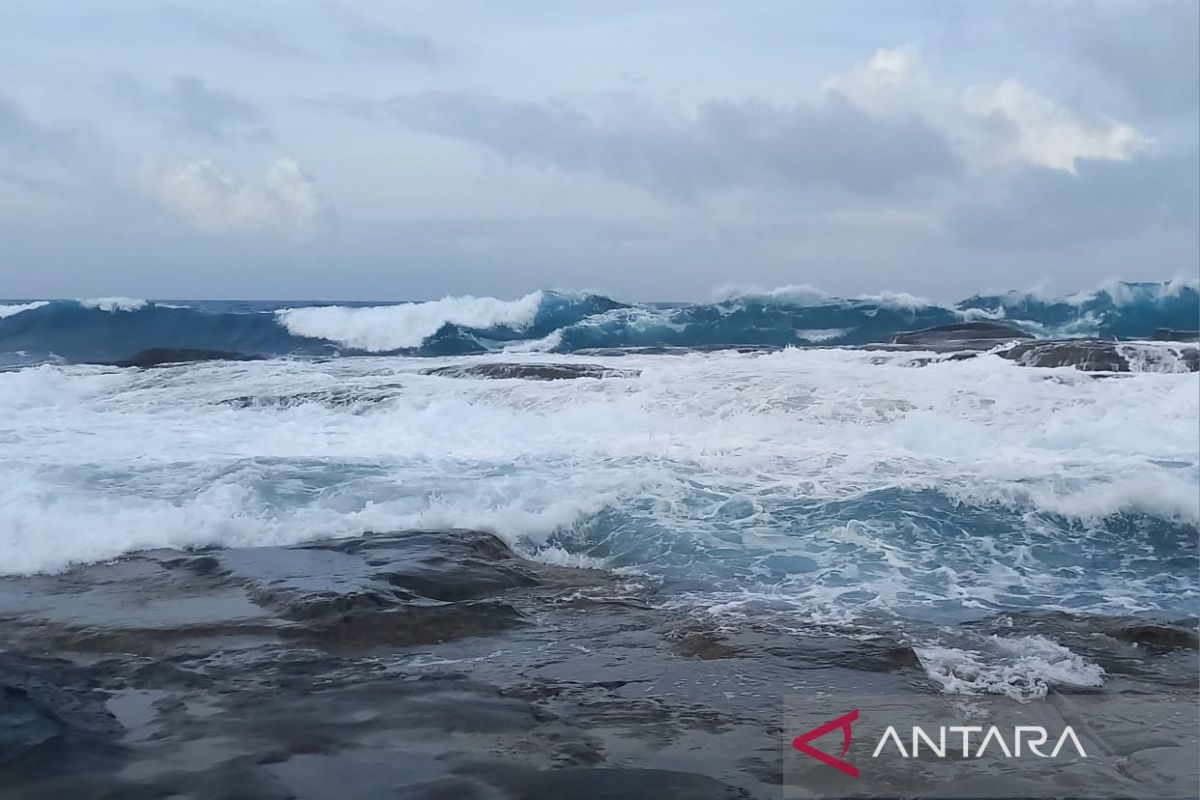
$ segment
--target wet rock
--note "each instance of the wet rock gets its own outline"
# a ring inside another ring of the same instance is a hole
[[[289,409],[307,405],[318,405],[330,408],[342,408],[367,407],[381,403],[393,398],[402,387],[402,384],[386,384],[379,386],[360,388],[339,388],[282,395],[247,395],[221,400],[218,404],[240,409],[253,408]]]
[[[1078,339],[1041,341],[1020,344],[997,353],[1002,357],[1013,361],[1023,366],[1038,367],[1059,367],[1070,366],[1083,371],[1106,372],[1130,372],[1130,365],[1116,343],[1097,340]]]
[[[1123,373],[1128,372],[1200,372],[1200,348],[1184,346],[1158,345],[1134,342],[1124,343],[1085,339],[1053,340],[1023,343],[999,352],[1000,356],[1014,361],[1024,366],[1043,367],[1071,366],[1082,371]]]
[[[0,786],[9,785],[19,776],[28,779],[45,773],[91,769],[115,760],[120,752],[117,742],[122,730],[114,717],[104,708],[104,699],[94,674],[61,659],[26,656],[14,653],[0,653]]]
[[[562,572],[555,568],[535,564],[516,555],[508,545],[492,534],[469,530],[433,530],[389,533],[369,533],[364,536],[295,548],[300,551],[326,550],[361,557],[375,579],[426,598],[447,602],[493,596],[513,588],[534,586]]]
[[[1033,338],[1031,334],[1010,325],[992,321],[974,321],[946,325],[915,331],[899,333],[893,336],[891,342],[897,345],[918,346],[925,349],[944,351],[951,350],[987,350],[1009,341]]]
[[[520,379],[545,381],[584,378],[633,378],[640,374],[640,371],[611,368],[593,364],[563,363],[547,364],[503,363],[480,363],[482,364],[454,365],[423,370],[421,374],[459,378]]]
[[[150,348],[139,352],[126,359],[110,362],[99,362],[106,366],[145,368],[149,367],[192,362],[220,360],[225,361],[242,361],[263,360],[264,356],[237,352],[203,349],[173,348]]]
[[[362,609],[335,615],[309,618],[303,626],[287,628],[281,633],[286,637],[310,643],[332,652],[351,653],[383,647],[410,647],[416,645],[440,644],[462,638],[500,633],[522,622],[522,617],[510,604],[494,601],[473,601],[435,605],[404,605],[384,611],[376,609]]]
[[[667,638],[673,642],[675,650],[682,655],[706,660],[734,658],[742,652],[737,648],[732,646],[716,631],[699,627],[685,627],[679,630],[668,633]]]
[[[1195,630],[1173,625],[1132,622],[1132,623],[1114,625],[1113,634],[1116,638],[1134,643],[1154,651],[1189,650],[1200,650],[1200,637]]]
[[[706,776],[669,770],[626,768],[534,770],[492,769],[478,768],[473,770],[478,778],[488,785],[500,789],[510,800],[538,800],[542,798],[561,797],[576,800],[732,800],[748,799],[750,794]],[[444,784],[437,794],[416,794],[412,796],[429,798],[453,796],[439,793],[447,788]]]
[[[382,532],[297,546],[145,552],[52,575],[5,579],[0,590],[0,792],[5,798],[88,797],[293,798],[297,800],[404,798],[730,798],[779,796],[790,732],[780,725],[781,695],[807,696],[824,692],[887,697],[899,704],[934,691],[912,648],[892,629],[806,624],[765,607],[745,617],[717,616],[660,603],[640,577],[534,563],[496,537],[476,530]],[[1195,657],[1182,625],[1132,618],[1012,615],[990,621],[997,634],[1040,633],[1087,657],[1108,652],[1102,665],[1113,681],[1137,678],[1136,691],[1172,691],[1194,703]],[[1147,765],[1170,777],[1183,767],[1166,761]]]
[[[907,642],[888,637],[858,635],[848,636],[842,631],[833,631],[814,626],[809,630],[791,628],[786,633],[767,621],[742,624],[735,629],[724,627],[719,629],[705,621],[690,618],[664,626],[663,634],[675,652],[688,657],[706,660],[741,658],[777,660],[782,667],[789,669],[815,669],[832,668],[881,673],[896,672],[921,666],[917,654]]]

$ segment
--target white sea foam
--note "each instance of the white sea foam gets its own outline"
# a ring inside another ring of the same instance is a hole
[[[418,346],[447,323],[480,329],[503,325],[518,329],[524,328],[533,321],[543,299],[543,292],[537,291],[511,301],[488,297],[446,297],[435,301],[384,306],[358,307],[332,306],[285,309],[276,312],[279,322],[293,335],[324,339],[361,350],[379,352]]]
[[[851,329],[846,329],[818,329],[796,330],[795,335],[796,339],[813,343],[820,343],[833,340],[841,337],[851,332]]]
[[[561,345],[563,333],[559,328],[541,339],[523,340],[504,347],[501,352],[510,353],[521,353],[550,352]]]
[[[124,297],[103,297],[99,298],[79,299],[78,303],[85,308],[102,310],[112,313],[137,311],[148,305],[147,301],[143,299]]]
[[[715,301],[724,302],[745,298],[775,301],[797,306],[818,306],[832,304],[845,304],[857,302],[870,303],[881,306],[910,310],[939,306],[935,302],[909,293],[887,291],[876,294],[867,294],[850,297],[839,297],[807,284],[793,284],[768,289],[752,286],[724,285],[712,292]]]
[[[1167,342],[1134,342],[1117,345],[1118,352],[1128,361],[1131,372],[1142,372],[1186,373],[1192,371],[1183,354],[1184,346]],[[1190,346],[1194,356],[1195,345]]]
[[[1034,603],[1041,608],[1130,612],[1193,608],[1198,599],[1194,575],[1162,558],[1163,537],[1190,538],[1200,523],[1200,375],[1143,372],[1115,381],[1026,369],[994,356],[911,369],[852,349],[586,358],[641,373],[638,378],[542,382],[436,378],[418,372],[443,360],[387,357],[319,361],[210,363],[147,371],[52,365],[0,374],[0,573],[53,570],[146,547],[273,544],[407,527],[479,527],[554,561],[571,555],[683,578],[713,590],[759,592],[830,617],[899,609],[932,616]],[[334,391],[387,397],[377,403],[223,406],[225,398]],[[1143,535],[1137,525],[1185,525],[1187,530]],[[575,357],[530,353],[519,357],[532,362],[577,361]],[[1063,564],[1087,563],[1087,570],[1063,572]]]
[[[34,310],[49,305],[49,301],[34,301],[28,303],[18,304],[0,305],[0,319],[16,315],[25,311]]]
[[[1098,299],[1100,295],[1106,295],[1115,306],[1125,306],[1141,300],[1158,300],[1177,297],[1186,290],[1200,291],[1200,279],[1180,275],[1164,283],[1139,284],[1115,280],[1105,281],[1092,290],[1076,293],[1065,298],[1070,304],[1079,305]]]
[[[1102,668],[1045,636],[1033,635],[1010,638],[995,636],[989,637],[980,650],[964,649],[933,644],[914,647],[927,674],[948,694],[999,694],[1022,700],[1043,698],[1053,686],[1096,687],[1103,683],[1105,673]]]

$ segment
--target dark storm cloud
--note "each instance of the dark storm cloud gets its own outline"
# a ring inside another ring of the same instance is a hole
[[[187,75],[175,76],[167,90],[156,91],[130,79],[118,81],[117,88],[118,94],[135,105],[160,115],[170,128],[201,138],[217,141],[223,141],[237,135],[264,139],[270,135],[260,123],[261,116],[257,108],[241,98],[227,91],[211,87],[198,77]]]
[[[482,93],[438,92],[394,98],[379,105],[350,102],[349,110],[389,119],[414,129],[471,142],[513,160],[570,172],[594,174],[638,186],[665,197],[690,198],[707,191],[745,187],[832,187],[858,192],[890,191],[916,179],[955,173],[960,166],[946,138],[919,118],[883,119],[868,114],[834,92],[817,105],[780,106],[757,100],[741,102],[713,101],[702,104],[693,115],[673,116],[640,113],[638,106],[617,107],[602,115],[568,102],[515,102]]]
[[[951,216],[951,228],[966,241],[991,246],[1019,248],[1062,245],[1087,240],[1102,240],[1151,231],[1194,230],[1200,211],[1200,158],[1194,150],[1184,155],[1137,159],[1128,162],[1085,160],[1076,161],[1077,175],[1061,170],[1030,167],[1013,177],[1000,198],[992,202],[977,202],[965,206]]]

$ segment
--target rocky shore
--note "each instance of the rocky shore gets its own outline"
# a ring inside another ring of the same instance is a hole
[[[487,533],[452,530],[399,532],[303,545],[185,552],[154,550],[56,575],[5,579],[0,582],[0,779],[5,798],[345,798],[737,798],[781,796],[790,732],[783,722],[783,695],[840,692],[928,699],[940,689],[905,638],[885,630],[790,625],[768,617],[730,630],[665,599],[660,584],[647,578],[530,562]],[[1019,615],[974,624],[1072,636],[1071,645],[1103,664],[1114,692],[1172,692],[1194,703],[1197,641],[1194,625],[1049,615]],[[1125,743],[1131,757],[1150,745],[1134,736]]]

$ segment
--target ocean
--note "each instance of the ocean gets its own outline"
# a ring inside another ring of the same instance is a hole
[[[540,291],[513,300],[464,296],[411,304],[101,299],[0,301],[0,575],[0,610],[27,628],[32,617],[79,634],[81,624],[62,596],[69,584],[103,608],[122,607],[110,595],[146,580],[131,564],[215,556],[227,578],[239,553],[318,553],[322,543],[388,541],[393,532],[462,530],[488,534],[537,571],[600,576],[587,585],[592,602],[624,602],[670,623],[660,642],[690,643],[696,657],[746,648],[763,656],[818,635],[858,643],[887,639],[913,655],[898,667],[932,694],[1038,701],[1061,692],[1118,692],[1141,680],[1156,690],[1193,680],[1194,657],[1155,662],[1145,641],[1113,634],[1135,623],[1194,643],[1200,596],[1200,379],[1168,332],[1196,330],[1200,312],[1197,283],[1115,284],[1065,298],[1013,292],[938,304],[902,293],[839,299],[802,286],[722,297],[710,303],[630,303],[602,296]],[[1033,365],[1001,356],[1002,342],[952,359],[944,347],[893,344],[898,333],[961,323],[1003,323],[1039,341],[1086,341],[1117,349],[1125,369],[1100,370]],[[498,667],[515,641],[499,635],[406,643],[401,662],[480,664],[468,674],[518,674],[525,666]],[[226,356],[140,367],[112,366],[148,348],[219,351]],[[304,572],[325,596],[340,592],[340,562],[310,562]],[[255,598],[281,590],[280,577],[254,561]],[[520,609],[531,625],[560,605]],[[589,661],[572,680],[605,670]]]

